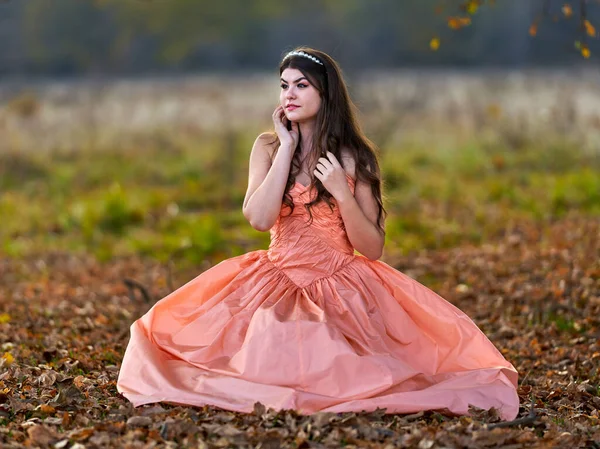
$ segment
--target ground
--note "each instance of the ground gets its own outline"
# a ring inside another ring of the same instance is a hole
[[[416,256],[394,258],[387,262],[431,287],[470,315],[518,371],[522,424],[493,428],[488,425],[500,421],[494,411],[474,410],[474,416],[454,417],[435,411],[406,415],[384,414],[382,410],[370,413],[318,414],[306,417],[292,411],[276,412],[257,403],[253,414],[240,414],[208,406],[200,408],[161,404],[146,405],[135,409],[115,389],[121,359],[129,337],[128,325],[169,291],[166,265],[136,257],[125,257],[108,262],[66,254],[50,253],[19,259],[1,258],[2,282],[0,289],[3,310],[0,327],[3,354],[0,381],[0,437],[5,446],[76,447],[77,442],[87,447],[274,447],[407,447],[424,448],[447,447],[600,447],[599,395],[600,367],[599,323],[600,319],[600,220],[570,216],[553,223],[550,227],[516,226],[510,234],[484,245],[422,252]],[[150,297],[145,299],[139,287],[128,288],[126,280],[137,280]],[[191,270],[178,274],[178,279],[189,279],[196,274]]]

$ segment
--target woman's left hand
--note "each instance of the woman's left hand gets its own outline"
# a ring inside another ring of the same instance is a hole
[[[352,194],[347,182],[346,172],[332,152],[326,151],[327,158],[322,156],[318,161],[314,173],[315,177],[319,179],[327,190],[338,201],[346,195],[348,194],[352,195]]]

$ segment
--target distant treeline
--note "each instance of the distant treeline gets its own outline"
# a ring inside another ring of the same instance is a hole
[[[132,74],[165,72],[254,70],[274,69],[285,51],[302,44],[316,47],[333,54],[347,71],[368,68],[399,68],[411,66],[511,66],[598,64],[600,52],[599,38],[589,37],[590,59],[584,60],[573,44],[582,36],[576,10],[570,18],[560,13],[564,2],[536,0],[496,0],[494,5],[484,3],[472,17],[472,25],[453,31],[447,25],[448,17],[467,14],[459,10],[459,0],[304,0],[296,2],[277,0],[6,0],[0,4],[0,75],[29,75]],[[600,3],[589,1],[587,15],[590,22],[600,28]],[[550,5],[547,16],[538,24],[536,37],[529,35],[530,26],[545,4]],[[433,52],[429,45],[433,37],[439,37],[440,48]],[[434,12],[439,5],[446,5],[442,11]]]

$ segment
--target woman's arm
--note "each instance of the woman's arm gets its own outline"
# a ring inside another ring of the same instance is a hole
[[[348,237],[354,248],[370,260],[377,260],[382,256],[385,239],[385,223],[383,223],[383,230],[377,225],[378,209],[378,205],[372,193],[371,186],[361,181],[355,181],[354,197],[348,188],[347,194],[336,200],[345,226]],[[343,157],[344,161],[344,167],[348,174],[356,179],[356,174],[355,163],[352,157]]]
[[[249,164],[249,182],[243,205],[243,214],[253,228],[259,231],[267,231],[274,225],[281,210],[282,200],[294,152],[286,146],[279,146],[271,167],[270,153],[268,143],[272,139],[272,135],[268,133],[263,133],[257,137],[251,152]]]
[[[362,181],[356,181],[354,197],[350,194],[344,196],[337,200],[340,211],[348,237],[354,248],[370,260],[377,260],[382,256],[385,239],[384,234],[376,223],[378,211],[378,207],[371,190],[371,187]]]

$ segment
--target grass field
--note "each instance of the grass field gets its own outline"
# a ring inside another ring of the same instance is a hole
[[[269,234],[254,231],[243,217],[241,207],[247,184],[247,160],[255,134],[233,132],[192,142],[173,135],[157,135],[101,151],[88,150],[43,152],[7,151],[0,153],[0,214],[3,218],[0,248],[3,255],[17,257],[41,251],[89,252],[106,261],[113,255],[138,254],[164,260],[177,250],[180,257],[196,263],[206,259],[213,263],[223,258],[268,245]],[[388,211],[386,251],[405,254],[422,249],[447,248],[467,243],[480,244],[504,234],[522,220],[549,223],[568,214],[599,215],[600,211],[600,157],[584,153],[574,143],[556,138],[552,143],[509,149],[497,143],[475,140],[456,146],[424,146],[414,143],[381,148],[385,206]]]

